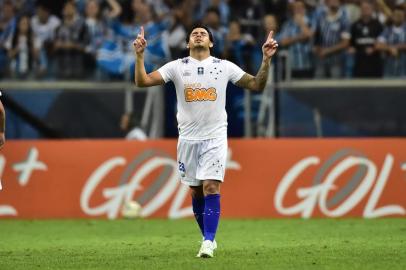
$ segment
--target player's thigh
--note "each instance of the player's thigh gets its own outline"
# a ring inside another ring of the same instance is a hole
[[[227,138],[215,138],[217,139],[206,140],[202,146],[201,151],[199,157],[199,161],[197,169],[197,178],[203,180],[216,180],[222,182],[224,181],[225,172],[227,156],[228,145]]]
[[[177,154],[178,170],[180,177],[182,183],[191,186],[198,186],[203,185],[197,179],[196,175],[197,175],[198,158],[199,150],[199,142],[194,141],[179,139],[177,147]]]

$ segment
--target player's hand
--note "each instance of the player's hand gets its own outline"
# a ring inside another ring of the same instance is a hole
[[[133,42],[134,49],[136,54],[142,54],[144,51],[147,45],[147,42],[145,38],[144,37],[144,30],[143,26],[141,26],[141,30],[140,34],[138,34],[136,39]]]
[[[0,132],[0,149],[3,148],[3,147],[5,143],[5,133],[4,132]]]
[[[265,43],[263,44],[262,48],[263,56],[263,60],[265,61],[269,61],[274,54],[275,54],[278,47],[278,43],[273,38],[273,31],[270,31],[270,32]]]

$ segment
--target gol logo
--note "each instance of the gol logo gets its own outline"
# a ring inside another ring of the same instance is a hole
[[[190,88],[186,88],[185,91],[185,98],[186,102],[205,101],[215,101],[217,98],[216,88],[211,87],[207,89],[205,88],[195,88],[197,89]]]

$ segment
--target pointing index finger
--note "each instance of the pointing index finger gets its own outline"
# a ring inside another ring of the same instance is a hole
[[[273,37],[273,31],[271,30],[267,38],[267,41],[270,41]]]
[[[144,37],[144,28],[145,27],[141,26],[141,32],[140,33],[141,37],[145,38]]]

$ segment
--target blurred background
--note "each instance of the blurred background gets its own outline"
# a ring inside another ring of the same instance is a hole
[[[138,88],[133,84],[134,59],[132,43],[143,24],[148,44],[146,52],[146,70],[152,71],[171,60],[187,56],[185,38],[192,24],[203,23],[210,28],[215,38],[213,56],[231,60],[251,74],[256,74],[262,58],[261,46],[270,30],[275,32],[280,48],[272,61],[271,78],[264,92],[253,94],[230,84],[228,88],[227,105],[230,137],[394,137],[406,135],[406,85],[406,1],[402,0],[304,0],[300,1],[264,0],[84,0],[68,1],[0,0],[0,86],[7,115],[6,134],[7,139],[75,138],[122,138],[144,140],[151,138],[176,138],[177,134],[175,89],[172,82],[162,87]]]

